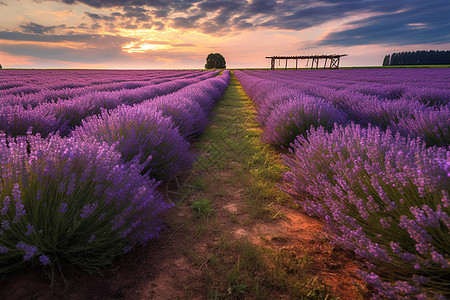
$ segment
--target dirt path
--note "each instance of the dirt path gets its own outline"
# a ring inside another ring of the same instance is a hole
[[[263,161],[267,156],[276,161],[278,156],[259,144],[260,131],[252,119],[254,108],[234,76],[223,100],[217,105],[213,124],[199,140],[195,147],[201,151],[199,160],[192,170],[181,176],[178,181],[180,188],[175,188],[175,183],[171,183],[168,195],[177,204],[166,215],[167,226],[159,239],[118,259],[112,267],[104,271],[103,276],[67,274],[66,279],[68,284],[67,289],[59,277],[51,291],[47,279],[37,271],[29,270],[12,275],[0,282],[0,299],[9,299],[285,299],[339,297],[343,299],[356,299],[360,296],[353,283],[358,281],[355,275],[356,266],[348,254],[329,245],[318,221],[301,213],[290,204],[280,199],[280,193],[275,186],[273,173],[265,174],[265,168],[272,169],[272,161]]]

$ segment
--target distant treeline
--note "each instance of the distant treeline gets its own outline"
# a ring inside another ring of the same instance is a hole
[[[450,64],[450,51],[437,51],[433,50],[427,51],[422,50],[422,51],[392,53],[392,55],[386,55],[383,61],[383,66],[402,65],[431,65]]]

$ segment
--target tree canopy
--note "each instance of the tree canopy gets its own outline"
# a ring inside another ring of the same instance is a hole
[[[205,69],[226,69],[226,62],[224,57],[219,53],[211,53],[207,56],[206,60]]]

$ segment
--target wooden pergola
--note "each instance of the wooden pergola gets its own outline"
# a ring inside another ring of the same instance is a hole
[[[296,65],[295,69],[298,70],[298,60],[304,59],[308,59],[307,64],[311,58],[311,69],[319,69],[319,59],[325,59],[324,66],[323,64],[323,69],[326,69],[328,60],[330,61],[328,69],[338,69],[339,67],[340,57],[347,56],[347,54],[332,54],[330,55],[312,55],[290,56],[277,56],[265,57],[271,59],[271,70],[275,70],[275,62],[278,58],[279,62],[286,59],[285,70],[287,69],[288,60],[296,60]]]

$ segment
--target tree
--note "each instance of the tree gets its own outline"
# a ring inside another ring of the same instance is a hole
[[[2,65],[0,63],[0,69],[2,69]]]
[[[384,58],[383,63],[382,65],[384,66],[388,66],[390,63],[390,55],[386,55]]]
[[[211,53],[207,56],[206,60],[205,69],[226,69],[226,62],[224,57],[219,53]]]

